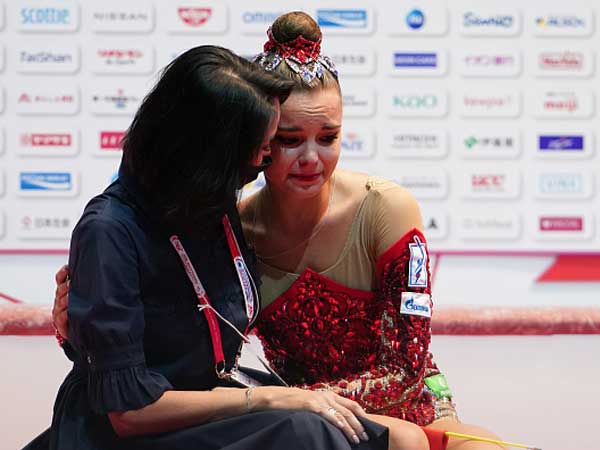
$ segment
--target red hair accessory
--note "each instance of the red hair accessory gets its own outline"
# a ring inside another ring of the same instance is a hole
[[[319,58],[321,49],[321,39],[314,41],[309,40],[300,35],[296,38],[294,40],[283,43],[278,42],[273,36],[271,28],[269,28],[267,34],[269,39],[264,45],[264,52],[277,52],[281,57],[286,58],[294,57],[299,63],[303,64]]]

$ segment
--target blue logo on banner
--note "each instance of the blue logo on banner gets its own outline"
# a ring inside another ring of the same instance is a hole
[[[21,8],[21,23],[34,25],[38,24],[65,25],[70,23],[70,13],[69,9],[48,7],[46,8]]]
[[[468,12],[463,15],[463,25],[466,27],[480,27],[503,28],[508,28],[512,27],[515,19],[512,15],[500,15],[484,16],[480,16],[472,12]]]
[[[584,151],[584,137],[580,135],[568,135],[564,136],[548,135],[539,135],[539,150],[544,151]]]
[[[425,22],[425,17],[422,11],[418,9],[414,9],[407,14],[406,21],[407,25],[412,29],[418,29],[422,28]]]
[[[73,189],[72,177],[70,173],[66,172],[22,172],[20,175],[20,189],[26,191],[69,191]]]
[[[394,65],[399,68],[406,67],[429,67],[434,68],[438,66],[437,53],[394,53]]]
[[[360,29],[367,27],[367,10],[351,10],[329,9],[321,9],[317,11],[317,21],[320,27]]]
[[[243,23],[248,24],[270,24],[276,20],[279,16],[283,14],[282,12],[275,12],[247,11],[242,14],[242,19]]]

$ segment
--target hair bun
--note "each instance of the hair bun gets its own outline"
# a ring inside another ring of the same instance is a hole
[[[272,34],[274,39],[280,43],[285,43],[296,39],[301,36],[310,41],[315,42],[320,42],[322,35],[320,27],[310,15],[300,11],[294,11],[282,15],[277,18],[272,25]]]

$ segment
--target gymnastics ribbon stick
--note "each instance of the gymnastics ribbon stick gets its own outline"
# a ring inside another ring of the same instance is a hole
[[[464,439],[491,443],[513,447],[521,448],[531,450],[542,450],[539,448],[523,444],[509,442],[493,439],[477,436],[446,431],[444,434],[450,437],[455,437]]]
[[[449,436],[469,440],[479,441],[520,448],[531,450],[540,450],[542,449],[522,444],[509,442],[488,438],[441,430],[433,429],[425,427],[421,427],[423,431],[424,431],[429,442],[430,450],[446,450]]]

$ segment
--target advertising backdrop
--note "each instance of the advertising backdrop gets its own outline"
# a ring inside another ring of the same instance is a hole
[[[220,44],[248,58],[261,51],[268,26],[280,13],[299,8],[312,14],[324,32],[323,52],[333,58],[341,75],[344,110],[341,167],[393,179],[410,190],[420,202],[432,250],[476,252],[538,251],[543,252],[600,252],[600,157],[595,141],[600,122],[598,111],[599,81],[597,55],[600,39],[596,1],[507,0],[390,2],[386,1],[169,1],[165,0],[91,1],[54,0],[32,1],[5,0],[0,6],[0,252],[67,250],[71,231],[86,202],[115,178],[121,154],[120,141],[144,95],[152,86],[161,68],[181,52],[199,44]],[[247,191],[260,187],[264,180],[258,179]]]

